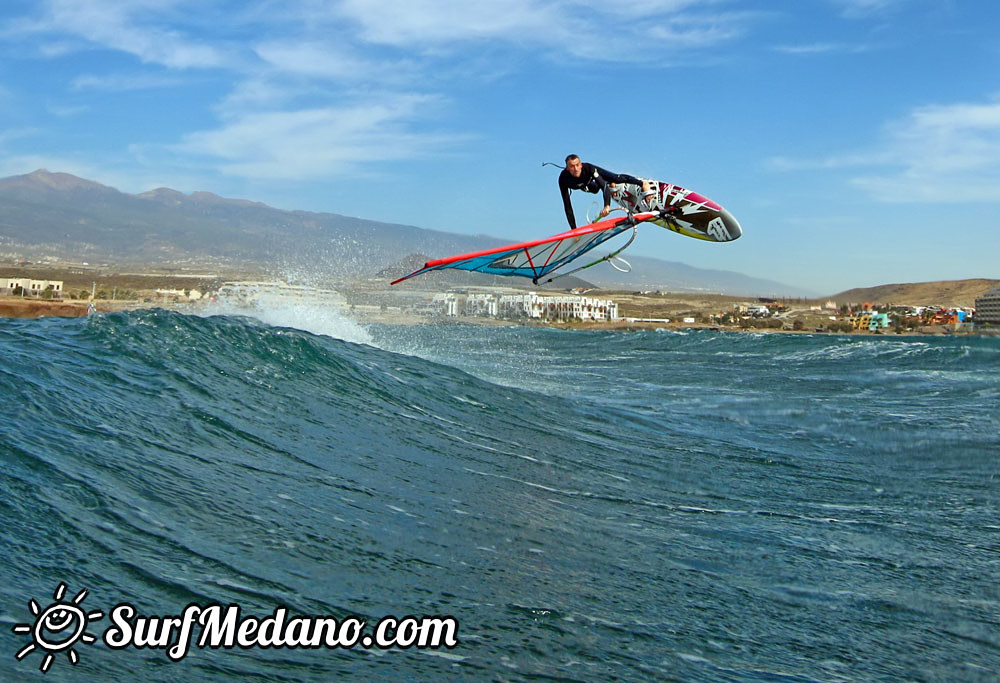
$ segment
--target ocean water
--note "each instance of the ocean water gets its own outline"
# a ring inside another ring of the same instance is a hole
[[[424,680],[793,680],[996,680],[1000,673],[1000,339],[594,331],[517,327],[360,325],[334,312],[271,301],[249,316],[223,310],[195,315],[154,309],[81,319],[0,320],[0,680]],[[144,617],[181,615],[187,605],[239,605],[242,614],[266,617],[282,606],[291,614],[363,619],[370,625],[387,616],[449,616],[458,622],[455,648],[192,648],[173,662],[163,647],[113,649],[102,639],[120,602]],[[84,632],[95,637],[54,653],[46,672],[35,617],[71,600],[85,611]]]

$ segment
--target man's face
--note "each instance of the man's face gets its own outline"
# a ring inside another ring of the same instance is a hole
[[[566,169],[573,177],[580,178],[582,171],[582,162],[579,158],[575,158],[567,161]]]

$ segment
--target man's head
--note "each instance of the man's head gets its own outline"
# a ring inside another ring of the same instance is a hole
[[[566,157],[566,170],[574,177],[580,178],[582,172],[582,163],[578,155],[572,154]]]

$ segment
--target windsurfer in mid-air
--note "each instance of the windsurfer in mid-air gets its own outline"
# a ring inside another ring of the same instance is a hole
[[[611,184],[627,183],[640,186],[644,194],[650,191],[649,181],[643,181],[630,175],[613,173],[589,163],[582,162],[576,154],[567,155],[565,168],[559,175],[558,182],[564,205],[567,220],[571,229],[577,229],[575,217],[570,199],[570,190],[581,190],[594,194],[603,192],[604,205],[599,217],[606,217],[611,209]]]

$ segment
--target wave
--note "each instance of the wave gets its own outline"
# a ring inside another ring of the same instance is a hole
[[[7,551],[0,565],[0,597],[8,613],[65,580],[100,608],[130,599],[146,614],[175,614],[187,603],[234,602],[260,616],[283,604],[302,615],[453,615],[463,644],[448,658],[420,652],[208,652],[174,665],[158,654],[82,648],[80,670],[94,677],[143,674],[193,680],[242,677],[319,680],[347,672],[377,678],[713,678],[720,670],[746,672],[762,665],[803,677],[832,676],[815,654],[786,644],[809,641],[844,654],[857,677],[923,675],[911,652],[931,652],[944,673],[957,661],[985,662],[993,653],[979,644],[922,642],[914,649],[903,636],[944,621],[973,629],[994,619],[989,606],[952,605],[946,596],[907,605],[913,591],[976,595],[995,562],[992,497],[982,494],[995,472],[997,375],[972,370],[997,366],[996,340],[856,340],[816,335],[567,331],[512,327],[357,325],[340,308],[266,299],[249,312],[242,306],[194,315],[164,310],[134,311],[81,320],[0,321],[0,400],[8,418],[0,423],[0,542]],[[38,667],[0,657],[0,674],[23,675]],[[834,609],[801,612],[820,599]]]

